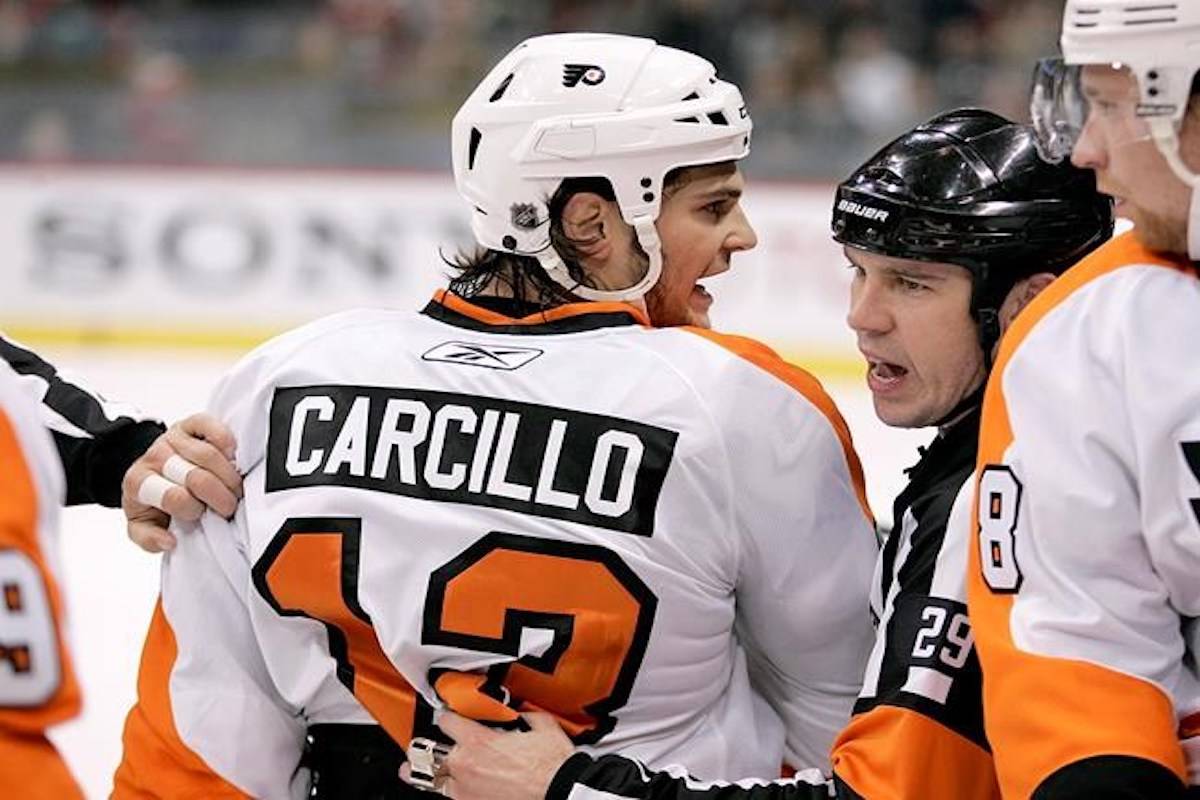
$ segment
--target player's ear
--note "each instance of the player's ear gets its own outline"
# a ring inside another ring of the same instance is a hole
[[[1006,331],[1020,311],[1055,279],[1055,274],[1042,272],[1024,278],[1017,282],[1008,293],[999,311],[999,320],[1001,331]]]
[[[616,206],[597,194],[590,192],[577,192],[570,197],[562,211],[562,222],[563,232],[582,256],[603,256],[606,250],[611,249],[611,209]]]

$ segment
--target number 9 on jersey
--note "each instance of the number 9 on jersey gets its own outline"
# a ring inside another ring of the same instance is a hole
[[[57,636],[48,595],[41,573],[28,555],[16,549],[0,549],[0,706],[15,707],[32,707],[42,705],[52,697],[60,682],[61,667],[59,662]]]

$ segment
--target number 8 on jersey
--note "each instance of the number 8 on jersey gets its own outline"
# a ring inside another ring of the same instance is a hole
[[[982,472],[978,486],[978,508],[980,560],[982,576],[991,590],[997,593],[1016,593],[1019,589],[1023,578],[1015,554],[1015,536],[1023,490],[1021,483],[1008,466],[988,465]]]

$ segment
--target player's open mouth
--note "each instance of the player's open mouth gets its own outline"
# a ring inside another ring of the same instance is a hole
[[[897,387],[908,373],[907,369],[894,363],[870,360],[868,374],[868,387],[875,392],[886,392]]]

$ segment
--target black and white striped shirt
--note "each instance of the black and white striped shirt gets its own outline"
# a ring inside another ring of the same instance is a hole
[[[66,475],[67,491],[65,502],[69,505],[92,503],[113,507],[120,506],[122,478],[127,469],[166,428],[161,422],[146,416],[130,405],[107,400],[97,392],[74,380],[67,380],[49,363],[30,350],[0,336],[0,355],[16,373],[30,397],[40,405],[44,425],[51,431]]]

